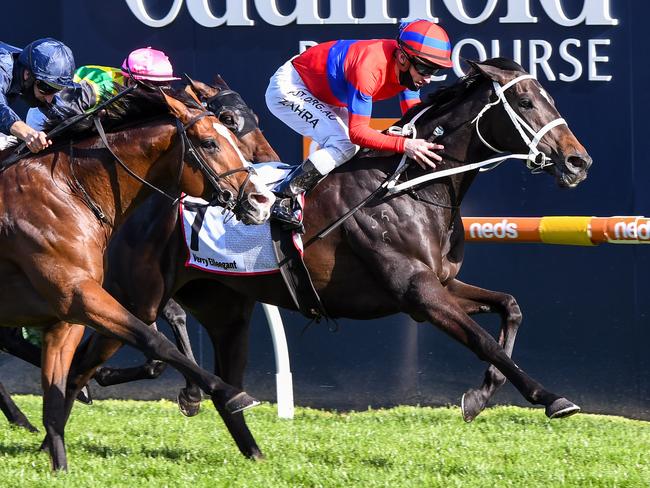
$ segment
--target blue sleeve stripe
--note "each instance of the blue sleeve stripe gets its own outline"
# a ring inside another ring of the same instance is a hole
[[[420,91],[405,90],[399,94],[400,98],[400,99],[407,100],[419,99],[420,97]]]
[[[404,41],[412,41],[420,44],[424,46],[447,51],[451,51],[451,43],[441,40],[433,38],[427,37],[419,33],[413,32],[403,32],[400,38]]]
[[[357,115],[370,117],[372,112],[372,98],[368,95],[364,94],[357,90],[350,90],[350,95],[348,103],[348,107],[351,113]]]
[[[344,65],[346,56],[351,45],[358,41],[352,40],[342,40],[335,43],[331,48],[328,54],[327,63],[327,78],[330,89],[334,96],[344,105],[348,99],[348,93],[349,89],[347,80],[345,78]]]

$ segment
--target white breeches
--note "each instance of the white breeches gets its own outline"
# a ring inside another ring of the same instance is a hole
[[[321,147],[308,157],[321,174],[325,175],[352,158],[360,148],[350,141],[348,126],[348,112],[347,108],[332,106],[321,101],[311,93],[302,80],[290,60],[278,69],[271,79],[265,95],[268,108],[277,117],[299,134],[310,137]]]

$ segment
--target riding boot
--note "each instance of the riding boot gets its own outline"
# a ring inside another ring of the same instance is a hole
[[[290,177],[281,182],[274,191],[277,197],[276,201],[271,211],[271,218],[283,223],[286,230],[293,229],[303,230],[301,222],[295,216],[294,212],[295,202],[295,198],[299,195],[312,189],[324,176],[315,167],[311,161],[307,158]]]

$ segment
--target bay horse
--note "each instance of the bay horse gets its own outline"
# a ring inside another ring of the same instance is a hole
[[[243,100],[239,94],[231,89],[220,75],[216,75],[212,85],[193,80],[186,75],[188,83],[186,91],[196,96],[207,109],[213,112],[220,122],[234,133],[240,142],[239,147],[246,161],[268,162],[280,159],[259,129],[257,116]],[[94,377],[100,385],[107,386],[142,379],[155,379],[165,370],[166,363],[150,357],[144,366],[123,369],[101,368]],[[41,348],[24,338],[21,329],[13,328],[0,328],[0,350],[41,368]],[[182,353],[195,362],[186,329],[184,310],[171,298],[161,314],[169,323],[176,336],[176,342]],[[0,382],[0,408],[10,424],[23,428],[32,432],[39,432],[15,403],[2,384]],[[187,416],[197,415],[200,407],[201,391],[195,383],[188,382],[187,387],[181,390],[178,397],[180,410]],[[84,403],[91,403],[90,390],[85,390],[77,398]]]
[[[368,319],[404,312],[417,321],[431,323],[474,352],[482,360],[490,363],[482,386],[463,395],[462,414],[468,422],[480,413],[493,393],[508,379],[530,403],[544,406],[547,417],[560,418],[578,412],[579,406],[548,390],[518,367],[510,357],[522,316],[516,300],[509,294],[486,290],[463,283],[456,278],[463,260],[463,227],[459,211],[462,200],[478,172],[475,162],[492,160],[496,153],[525,153],[529,168],[554,176],[559,187],[573,188],[586,178],[592,159],[560,116],[551,97],[517,63],[501,58],[471,64],[471,73],[408,112],[397,125],[403,127],[413,124],[419,137],[432,138],[438,127],[444,128],[444,135],[436,140],[445,146],[443,171],[470,169],[433,180],[419,180],[430,173],[411,166],[402,175],[410,182],[419,183],[405,191],[370,201],[321,241],[316,234],[378,188],[394,172],[400,160],[400,155],[374,152],[362,153],[329,175],[306,198],[304,260],[329,316]],[[127,307],[146,322],[153,322],[164,304],[173,296],[207,328],[216,353],[215,371],[234,385],[242,385],[246,359],[249,322],[255,300],[296,310],[279,273],[251,277],[210,274],[184,266],[186,251],[176,209],[161,208],[161,199],[154,195],[151,203],[132,216],[110,247],[111,266],[104,285]],[[70,394],[80,391],[97,367],[119,348],[119,341],[95,335],[85,346],[69,382]],[[149,274],[136,274],[135,262],[140,263],[143,255],[129,244],[129,237],[141,222],[150,222],[151,228],[176,226],[166,242],[161,242],[156,259],[148,263]],[[242,454],[254,458],[263,456],[240,413],[224,419]],[[495,312],[503,317],[498,341],[471,319],[470,314]]]
[[[70,410],[65,410],[67,379],[70,365],[86,326],[139,349],[149,356],[164,360],[193,380],[226,412],[238,412],[257,403],[253,398],[189,361],[171,342],[130,313],[102,288],[105,272],[104,257],[109,241],[130,214],[155,190],[168,201],[175,202],[182,192],[226,205],[239,217],[252,223],[264,221],[274,198],[251,174],[230,132],[196,100],[181,93],[169,94],[141,89],[127,95],[115,106],[107,107],[102,117],[110,132],[105,134],[101,122],[95,122],[101,137],[87,132],[75,133],[43,153],[26,157],[5,169],[0,178],[0,271],[3,277],[0,302],[0,323],[4,327],[30,326],[43,329],[42,374],[44,410],[43,423],[47,434],[43,447],[49,451],[53,469],[68,469],[63,430]]]

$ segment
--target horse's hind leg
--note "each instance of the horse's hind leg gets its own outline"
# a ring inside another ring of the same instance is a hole
[[[504,293],[492,291],[469,285],[457,280],[454,280],[447,285],[447,289],[456,299],[467,315],[483,313],[498,313],[501,317],[501,324],[498,342],[503,347],[506,354],[511,357],[513,350],[517,332],[522,320],[521,310],[513,296]],[[483,383],[480,388],[467,391],[462,397],[461,408],[464,420],[470,422],[484,409],[496,390],[504,384],[506,380],[505,376],[491,364],[486,371]]]
[[[6,390],[4,386],[0,383],[0,408],[6,417],[9,423],[26,429],[31,432],[38,432],[38,429],[31,424],[25,415],[15,403],[10,395]]]
[[[417,320],[427,319],[446,333],[472,350],[479,358],[488,362],[496,367],[520,392],[531,403],[546,406],[546,416],[553,418],[568,416],[579,411],[579,407],[568,400],[546,390],[541,384],[534,380],[515,364],[493,337],[483,329],[467,315],[457,301],[440,283],[435,275],[429,271],[422,271],[412,276],[409,281],[408,288],[402,293],[403,309]]]
[[[170,299],[165,305],[162,311],[162,315],[169,324],[174,334],[177,346],[182,353],[192,362],[197,363],[193,353],[187,330],[187,315],[184,309],[174,300]],[[186,416],[190,417],[198,414],[200,407],[202,397],[200,388],[197,385],[186,378],[186,387],[180,390],[177,399],[180,411]],[[231,382],[224,378],[227,383],[235,385]]]
[[[0,328],[0,349],[14,356],[24,360],[39,367],[41,363],[41,349],[24,339],[20,328]],[[38,432],[38,429],[32,425],[24,414],[15,403],[3,385],[0,383],[0,408],[10,423],[17,426],[22,427],[32,432]]]
[[[41,369],[43,392],[43,423],[46,431],[47,449],[51,455],[52,470],[67,470],[67,461],[64,440],[64,434],[66,419],[66,387],[69,369],[76,349],[83,336],[84,326],[60,322],[45,329],[43,334],[42,365]]]
[[[116,368],[108,366],[103,366],[98,368],[93,377],[99,385],[104,387],[127,383],[142,380],[156,379],[163,373],[166,368],[166,364],[159,360],[148,358],[146,362],[142,365],[128,368]],[[158,330],[155,322],[150,325],[154,330]]]
[[[149,358],[143,365],[129,368],[116,368],[104,366],[97,369],[94,378],[100,385],[105,387],[140,380],[158,378],[166,368],[167,364],[159,360]],[[169,324],[174,334],[178,348],[188,359],[196,363],[191,347],[186,327],[186,312],[171,298],[162,310],[162,315]],[[186,379],[186,387],[180,390],[178,397],[179,408],[184,415],[190,417],[198,414],[202,397],[200,387]],[[150,327],[157,329],[155,322]]]
[[[211,339],[215,353],[215,373],[236,388],[243,389],[244,374],[247,361],[250,320],[255,302],[250,299],[224,287],[217,290],[210,286],[210,300],[197,300],[189,309],[195,317],[206,329]],[[222,406],[215,403],[217,409],[242,454],[257,461],[264,457],[247,425],[242,412],[230,414]]]

